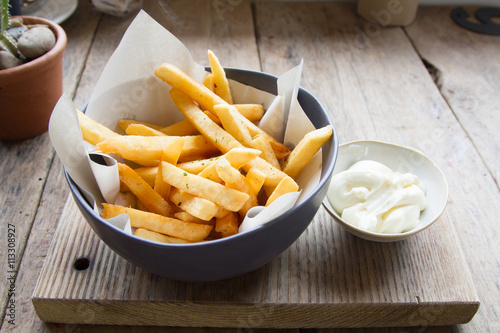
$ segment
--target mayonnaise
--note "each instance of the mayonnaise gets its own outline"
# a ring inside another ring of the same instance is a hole
[[[344,221],[358,227],[372,232],[394,234],[408,231],[415,227],[419,221],[420,213],[426,206],[425,189],[416,175],[410,173],[402,174],[398,172],[394,172],[383,164],[369,160],[364,160],[356,163],[347,170],[339,173],[333,177],[327,195],[328,199],[335,210]]]

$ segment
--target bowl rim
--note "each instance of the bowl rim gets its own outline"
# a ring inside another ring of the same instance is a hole
[[[389,142],[374,140],[355,140],[339,144],[339,153],[342,148],[356,144],[369,144],[389,146],[399,150],[405,150],[419,155],[428,161],[434,168],[443,180],[444,186],[442,190],[444,191],[444,203],[436,215],[431,218],[429,222],[402,233],[390,234],[379,233],[360,228],[349,223],[344,220],[340,216],[335,210],[329,201],[328,196],[325,197],[322,203],[325,208],[332,217],[342,226],[348,231],[359,237],[374,241],[397,241],[402,240],[421,232],[434,224],[445,211],[449,195],[448,183],[444,173],[440,167],[429,157],[421,151],[411,147]]]
[[[253,233],[259,232],[263,232],[277,222],[278,218],[280,219],[287,218],[292,215],[300,208],[305,205],[307,200],[304,200],[284,213],[277,216],[268,222],[253,229],[224,238],[216,239],[204,242],[200,242],[184,244],[168,243],[163,243],[137,237],[128,233],[108,222],[95,212],[91,204],[88,202],[79,186],[73,181],[65,168],[63,168],[68,183],[74,195],[86,204],[81,206],[91,215],[106,226],[113,228],[126,237],[130,237],[136,241],[142,242],[159,247],[173,247],[180,248],[187,247],[192,248],[202,246],[206,247],[217,246],[221,243],[229,243],[237,241],[242,238],[251,237]],[[327,123],[332,126],[333,130],[331,138],[327,142],[331,142],[332,158],[324,173],[322,168],[321,174],[319,182],[308,195],[308,198],[313,197],[330,181],[336,162],[340,146],[338,142],[338,135],[331,117],[322,103],[313,94],[303,87],[299,86],[297,97],[300,105],[300,100],[299,96],[306,94],[313,98],[324,111],[324,115]],[[223,67],[229,72],[249,72],[253,75],[262,75],[277,81],[278,77],[272,74],[254,70],[232,67]],[[86,111],[88,103],[87,101],[81,109],[82,113]],[[249,84],[243,81],[234,80],[244,84]],[[277,93],[275,91],[269,93]],[[255,87],[258,89],[263,90],[263,89]],[[228,78],[231,79],[228,74]]]

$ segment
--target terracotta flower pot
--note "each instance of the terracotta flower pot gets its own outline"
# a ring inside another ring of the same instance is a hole
[[[0,139],[13,140],[26,139],[47,131],[49,118],[56,103],[62,94],[63,88],[63,54],[66,46],[67,38],[64,30],[58,25],[51,21],[35,17],[23,16],[24,24],[44,24],[49,26],[56,36],[56,43],[50,51],[40,57],[13,68],[0,70]]]

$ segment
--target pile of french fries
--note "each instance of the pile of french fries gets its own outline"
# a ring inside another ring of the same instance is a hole
[[[136,236],[159,242],[172,243],[189,243],[213,240],[237,234],[239,226],[249,209],[258,205],[268,206],[280,196],[300,189],[295,180],[306,165],[332,135],[332,127],[328,126],[309,132],[293,150],[279,142],[256,125],[265,112],[263,106],[258,104],[234,104],[229,83],[224,70],[214,52],[208,51],[211,71],[202,83],[198,82],[174,65],[166,63],[156,68],[155,75],[171,86],[170,96],[185,119],[169,126],[164,126],[131,119],[123,119],[118,122],[125,134],[121,135],[96,122],[77,109],[83,139],[95,146],[96,151],[113,154],[133,163],[118,163],[120,183],[120,195],[115,203],[103,203],[102,217],[106,219],[122,214],[127,214]]]

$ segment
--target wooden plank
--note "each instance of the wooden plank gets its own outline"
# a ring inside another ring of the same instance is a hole
[[[178,37],[184,41],[200,63],[208,65],[206,52],[209,47],[217,53],[227,66],[235,66],[240,65],[246,68],[259,69],[259,64],[251,16],[251,11],[248,2],[242,2],[234,6],[240,14],[225,18],[234,26],[230,29],[226,26],[227,22],[217,18],[216,22],[211,22],[211,17],[215,17],[214,10],[208,10],[207,15],[194,18],[198,25],[203,20],[205,29],[200,30],[206,34],[201,36],[196,29],[186,29],[182,26],[177,27],[173,26],[168,27],[169,20],[173,18],[172,13],[159,12],[155,2],[145,2],[144,9],[154,16],[160,22],[166,26]],[[100,23],[91,50],[88,55],[86,66],[81,78],[74,100],[76,105],[83,105],[88,99],[97,80],[109,57],[115,49],[132,18],[122,19],[106,16]],[[82,330],[96,332],[130,332],[143,331],[143,328],[119,326],[67,325],[45,323],[40,321],[29,304],[23,303],[23,324],[16,327],[22,331],[53,332],[81,332]],[[31,234],[29,244],[33,250],[28,252],[38,259],[38,268],[32,266],[31,274],[20,282],[29,286],[23,288],[22,298],[29,301],[36,279],[41,263],[37,254],[41,253],[45,254],[49,243],[55,231],[55,224],[60,215],[60,211],[38,213],[41,219],[53,219],[52,230],[48,230],[41,234]],[[206,2],[200,1],[187,5],[184,1],[168,2],[175,10],[174,14],[183,17],[187,16],[192,10],[192,4],[198,7],[206,6]],[[59,161],[56,156],[57,167],[53,167],[52,174],[60,178],[63,176]],[[164,332],[163,328],[149,327],[147,332]],[[170,328],[172,332],[183,332],[187,330],[180,328]],[[82,35],[91,37],[95,34],[81,31]],[[61,188],[67,193],[67,185],[59,183]],[[65,202],[66,196],[61,194],[57,197]],[[245,48],[233,46],[240,43],[245,43]],[[89,314],[80,309],[80,314],[85,317]],[[206,331],[191,328],[187,332]],[[227,34],[236,33],[238,38],[232,37]],[[236,21],[242,22],[239,26],[233,25]],[[227,40],[224,45],[217,43],[223,40]],[[196,32],[196,38],[190,37]],[[25,288],[29,294],[25,297]],[[267,330],[258,330],[258,332],[267,332]],[[220,37],[211,38],[212,34]],[[74,47],[80,51],[82,48]]]
[[[134,266],[115,254],[100,241],[83,219],[71,198],[66,206],[44,265],[34,295],[33,302],[40,319],[66,323],[145,325],[231,327],[247,328],[260,327],[285,328],[295,327],[366,326],[402,326],[411,325],[411,320],[421,324],[420,314],[440,314],[439,318],[433,319],[432,324],[443,324],[466,320],[470,318],[456,318],[457,313],[463,313],[470,304],[449,304],[434,302],[427,304],[394,302],[381,307],[378,303],[360,302],[339,302],[330,305],[327,298],[323,301],[311,301],[328,292],[329,288],[319,284],[315,274],[324,276],[324,272],[313,259],[308,265],[298,263],[303,260],[306,250],[311,258],[318,257],[318,248],[326,246],[317,232],[315,236],[321,245],[316,249],[306,247],[311,243],[310,230],[285,254],[268,266],[241,277],[214,283],[181,283],[154,276]],[[82,258],[90,259],[90,268],[79,271],[74,269],[75,262]],[[288,281],[288,287],[274,289],[273,285],[278,279]],[[283,265],[289,267],[299,267],[297,271],[278,269]],[[324,284],[333,284],[328,278],[324,277]],[[374,265],[370,268],[379,271],[385,270]],[[353,313],[363,313],[362,317],[353,315]],[[332,264],[323,265],[331,269]],[[359,241],[351,236],[353,242]]]
[[[500,210],[497,205],[499,198],[497,186],[500,175],[499,163],[500,135],[498,131],[500,98],[499,89],[500,60],[498,56],[500,49],[499,37],[477,34],[464,29],[455,24],[450,17],[451,7],[420,7],[416,21],[405,30],[422,57],[432,64],[437,77],[437,85],[459,122],[470,138],[479,154],[470,155],[464,147],[454,144],[449,149],[456,149],[456,154],[460,159],[450,163],[450,167],[461,181],[461,190],[457,195],[450,214],[454,219],[460,216],[464,223],[457,223],[455,227],[482,303],[480,310],[469,326],[460,327],[459,331],[495,332],[500,330],[500,290],[497,283],[500,272],[499,258],[500,246],[498,242],[499,232],[497,220]],[[474,170],[475,166],[483,163],[487,166]],[[468,12],[473,14],[476,8],[467,8]]]
[[[243,330],[258,327],[332,327],[439,325],[468,321],[477,310],[478,300],[467,269],[464,265],[450,218],[446,214],[430,229],[407,241],[389,244],[373,243],[359,239],[340,230],[322,208],[312,224],[296,243],[276,260],[254,272],[228,281],[209,283],[180,283],[149,275],[118,257],[102,244],[78,215],[75,207],[70,200],[65,208],[34,295],[33,300],[42,319],[52,318],[62,322],[120,323],[130,324],[238,327]],[[374,44],[361,44],[362,50],[354,50],[355,30],[345,30],[363,22],[356,19],[353,5],[321,4],[259,3],[255,6],[259,30],[261,59],[265,71],[279,74],[295,65],[302,55],[306,60],[303,85],[317,95],[332,111],[335,120],[346,119],[350,127],[340,128],[341,138],[358,133],[386,134],[389,139],[418,140],[401,133],[401,120],[391,119],[386,130],[376,131],[377,125],[389,114],[386,103],[395,103],[397,108],[414,101],[396,90],[415,89],[415,98],[430,95],[429,101],[436,104],[445,115],[441,124],[429,115],[426,103],[413,111],[403,109],[403,114],[417,119],[421,113],[438,131],[444,123],[447,128],[458,125],[449,115],[449,110],[432,84],[423,66],[401,29],[385,29]],[[87,270],[77,272],[72,268],[75,260],[84,255],[92,264]],[[395,39],[402,48],[401,58],[390,57],[390,41]],[[393,93],[385,87],[376,88],[371,81],[383,78],[387,73]],[[359,106],[359,124],[347,111]],[[409,70],[414,78],[399,77],[398,69]],[[215,312],[214,307],[223,310],[230,306],[233,313]],[[432,158],[442,155],[439,149]]]
[[[2,173],[0,182],[2,189],[0,196],[2,207],[2,220],[16,225],[16,266],[15,294],[16,314],[15,326],[8,322],[9,316],[3,317],[2,330],[19,329],[26,332],[33,331],[31,328],[36,317],[31,302],[31,296],[46,253],[69,191],[64,178],[59,160],[55,156],[47,132],[33,139],[14,143],[0,142],[0,166]],[[69,38],[64,57],[64,91],[71,96],[75,92],[85,63],[87,50],[92,42],[93,32],[97,25],[99,17],[95,15],[87,4],[80,4],[72,19],[61,24]],[[4,287],[8,286],[3,282],[0,286],[0,294],[4,297]],[[2,223],[1,232],[4,236],[7,223]],[[2,270],[0,274],[4,282],[6,270]],[[2,311],[4,311],[6,299],[2,298]],[[4,258],[2,253],[2,261],[7,262]]]
[[[371,139],[393,142],[414,147],[423,151],[433,159],[444,169],[450,185],[450,203],[446,212],[433,227],[415,238],[398,245],[405,248],[386,248],[383,253],[375,244],[362,242],[366,253],[361,252],[366,263],[357,258],[360,252],[351,257],[352,249],[342,242],[349,237],[343,230],[335,230],[340,234],[334,243],[340,249],[344,250],[354,262],[353,267],[362,271],[338,276],[336,283],[351,279],[335,291],[340,299],[345,300],[356,295],[356,301],[368,300],[379,301],[388,296],[376,288],[377,277],[384,276],[389,277],[390,281],[378,281],[388,284],[390,296],[405,298],[418,297],[419,302],[434,302],[465,290],[452,287],[455,277],[464,278],[468,287],[466,293],[477,300],[470,277],[460,276],[469,274],[467,267],[463,264],[461,252],[453,224],[467,223],[473,214],[460,209],[462,215],[455,214],[456,207],[455,200],[462,202],[470,196],[462,195],[463,171],[450,166],[463,161],[461,153],[471,157],[467,171],[479,175],[485,166],[476,158],[477,153],[432,82],[421,60],[400,28],[379,28],[375,31],[367,31],[367,22],[356,17],[354,5],[323,3],[308,4],[262,2],[256,3],[256,23],[263,70],[280,74],[304,58],[303,86],[318,96],[331,113],[342,142],[360,139]],[[395,251],[391,256],[400,260],[391,260],[392,266],[382,275],[374,274],[369,264],[378,263],[376,258],[384,258],[389,251]],[[400,274],[409,268],[412,272],[411,280],[402,279]],[[448,254],[459,264],[460,268],[448,264]],[[413,254],[401,260],[404,250]],[[354,292],[349,295],[347,286],[354,288]],[[447,237],[449,244],[443,245],[442,239]],[[491,188],[491,183],[486,182],[485,186]],[[462,297],[457,294],[452,297]]]
[[[2,330],[21,327],[28,322],[29,318],[23,314],[30,312],[34,314],[30,298],[38,274],[42,264],[39,255],[45,252],[49,244],[50,236],[54,233],[50,226],[55,226],[64,205],[64,200],[58,202],[58,194],[62,191],[65,199],[69,190],[62,186],[61,169],[56,167],[59,173],[59,179],[49,172],[58,163],[54,161],[54,153],[47,132],[32,139],[15,142],[0,141],[0,170],[4,171],[0,174],[0,202],[3,222],[0,226],[0,233],[6,236],[9,223],[15,226],[15,248],[16,252],[15,269],[4,269],[0,273],[1,280],[6,281],[7,276],[15,275],[14,294],[12,298],[15,302],[15,327],[10,322],[11,316],[2,317]],[[61,25],[68,35],[68,42],[63,61],[63,73],[64,91],[72,96],[76,89],[86,58],[86,50],[90,45],[93,33],[83,34],[87,29],[94,30],[97,24],[98,17],[89,15],[90,6],[82,4],[75,14],[76,18]],[[5,313],[5,308],[11,284],[1,283],[0,289],[2,313]],[[7,251],[2,251],[0,258],[7,268]],[[29,235],[35,235],[36,240],[27,245]],[[42,216],[41,211],[46,213],[46,221]],[[86,38],[73,38],[84,34]]]

